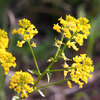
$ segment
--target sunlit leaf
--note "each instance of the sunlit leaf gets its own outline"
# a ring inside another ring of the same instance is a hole
[[[41,90],[39,89],[37,89],[37,90],[42,97],[46,97],[45,96]]]
[[[36,70],[29,70],[28,68],[28,71],[32,74],[39,75],[38,71]]]

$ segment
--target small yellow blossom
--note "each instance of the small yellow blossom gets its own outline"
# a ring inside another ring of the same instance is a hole
[[[18,28],[20,29],[16,30],[18,34],[24,35],[25,33],[25,29],[23,28]]]
[[[15,29],[13,29],[12,34],[18,33],[17,32],[17,30]]]
[[[18,41],[17,40],[17,45],[18,47],[22,47],[22,45],[26,42],[24,41],[20,41],[22,42]]]
[[[64,61],[63,68],[69,68],[69,65],[65,62]]]
[[[58,40],[55,40],[55,42],[54,46],[59,47],[62,43],[63,45],[62,41]]]
[[[67,23],[66,19],[65,21],[62,17],[58,19],[62,25],[66,27]]]
[[[54,23],[53,29],[57,31],[59,33],[62,31],[60,29],[62,28],[57,24],[59,23],[55,24]]]
[[[31,47],[36,47],[36,43],[33,42],[31,45]]]
[[[69,71],[64,71],[64,78],[67,76],[68,72]]]
[[[62,44],[62,41],[58,40],[56,40],[57,45],[58,44]]]
[[[72,88],[72,83],[69,81],[67,81],[67,84],[69,88]]]
[[[75,44],[76,44],[76,42],[72,42],[68,41],[67,44],[69,48],[71,47],[76,51],[80,50],[77,48]]]
[[[76,47],[75,42],[72,42],[71,45],[74,50],[77,51],[80,49],[78,47],[77,49],[77,45]]]
[[[11,89],[15,89],[13,90],[16,91],[18,93],[20,93],[22,98],[24,98],[28,97],[28,94],[34,91],[33,87],[29,86],[35,84],[34,83],[34,80],[31,75],[32,74],[30,74],[27,72],[18,71],[16,72],[15,73],[10,80],[11,81],[10,84],[9,88]],[[29,85],[29,84],[30,84],[31,85]]]
[[[9,41],[7,32],[5,32],[5,31],[0,29],[0,49],[4,49],[8,48],[8,43]]]
[[[19,20],[19,25],[23,27],[24,28],[26,28],[30,26],[31,24],[32,23],[28,20],[24,18],[25,19]]]

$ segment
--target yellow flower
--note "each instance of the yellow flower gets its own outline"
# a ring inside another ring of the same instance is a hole
[[[77,26],[80,27],[80,31],[81,31],[85,34],[89,35],[90,31],[89,33],[89,30],[91,27],[89,23],[88,25],[89,21],[89,20],[85,18],[80,17],[78,20],[78,22]]]
[[[76,51],[80,50],[77,48],[75,44],[77,43],[75,42],[73,42],[67,41],[67,44],[69,48],[71,47]]]
[[[64,61],[63,68],[69,68],[69,65],[65,62]]]
[[[31,24],[32,23],[28,20],[24,18],[25,19],[19,20],[19,24],[21,27],[26,28],[30,26]]]
[[[17,30],[15,29],[13,29],[12,34],[18,33],[17,32]]]
[[[15,67],[16,65],[16,61],[15,63],[16,58],[12,56],[13,55],[5,50],[1,49],[0,50],[0,58],[1,66],[3,66],[5,71],[5,74],[9,73],[8,72],[10,67]]]
[[[62,18],[62,17],[58,19],[62,25],[66,27],[67,23],[67,21],[63,19]]]
[[[57,24],[59,23],[55,24],[54,23],[53,29],[57,31],[59,33],[62,31],[60,29],[62,28]]]
[[[36,43],[33,42],[31,45],[31,47],[36,47]]]
[[[23,45],[26,41],[30,42],[30,41],[38,32],[38,31],[33,24],[30,24],[32,23],[28,20],[24,18],[24,19],[19,20],[19,25],[22,27],[16,30],[17,29],[13,29],[12,34],[13,34],[17,33],[21,35],[23,39],[21,42],[17,41],[17,46],[22,47],[22,43]]]
[[[33,85],[34,83],[33,81],[35,80],[32,78],[31,74],[28,73],[28,72],[17,71],[17,72],[15,72],[15,74],[12,76],[12,78],[10,79],[11,82],[10,82],[10,86],[9,87],[10,89],[14,89],[14,91],[16,91],[17,93],[20,93],[22,98],[25,98],[28,97],[28,94],[34,91],[34,89],[30,85]],[[29,84],[31,84],[29,85]]]
[[[24,41],[20,41],[22,42],[18,41],[17,40],[17,45],[18,47],[22,47],[22,45],[26,42]]]
[[[8,48],[8,43],[9,41],[8,36],[6,31],[5,33],[5,31],[0,29],[0,49],[4,49]]]
[[[71,88],[72,88],[72,83],[69,81],[67,81],[68,87]]]
[[[23,28],[18,28],[20,29],[16,30],[18,34],[24,35],[25,33],[25,29]]]
[[[64,79],[67,75],[68,71],[64,71]]]
[[[62,43],[63,45],[62,41],[58,40],[55,40],[55,42],[54,46],[59,47]]]
[[[95,67],[91,65],[93,64],[91,59],[88,57],[86,57],[86,54],[80,54],[80,56],[77,56],[73,57],[73,61],[74,59],[75,63],[73,63],[71,67],[75,67],[75,70],[72,70],[70,73],[70,77],[71,75],[72,81],[73,81],[78,84],[79,84],[80,88],[82,88],[82,87],[84,83],[83,84],[84,81],[87,85],[88,79],[89,78],[87,77],[92,78],[92,75],[89,73],[93,72],[94,68]],[[81,82],[82,80],[83,82]]]
[[[90,33],[89,30],[91,27],[89,23],[89,20],[87,18],[83,17],[84,18],[80,17],[79,19],[75,19],[75,18],[69,15],[66,15],[66,19],[64,20],[62,17],[57,20],[61,21],[59,22],[61,25],[61,26],[57,23],[56,25],[55,23],[53,29],[57,31],[59,33],[64,34],[64,38],[68,38],[68,40],[67,44],[69,48],[71,47],[76,51],[78,51],[78,49],[76,45],[77,42],[81,47],[83,45],[84,41],[84,39],[87,39],[87,37]],[[57,44],[55,45],[59,47]]]

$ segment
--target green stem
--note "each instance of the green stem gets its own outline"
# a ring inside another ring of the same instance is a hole
[[[18,94],[19,100],[22,100],[21,96]]]
[[[72,78],[67,78],[69,79],[66,79],[56,82],[49,84],[37,87],[36,89],[44,88],[50,86],[58,84],[66,81],[71,79]]]
[[[67,46],[67,42],[66,45],[65,43],[63,47],[60,51],[59,49],[59,52],[57,56],[56,55],[54,59],[49,65],[38,78],[35,83],[34,82],[33,88],[37,86],[38,83],[41,79],[49,70],[59,57],[64,50]],[[73,37],[73,36],[77,33],[73,34],[71,38],[69,40],[71,41]]]
[[[46,69],[46,70],[43,71],[43,72],[38,78],[33,87],[33,88],[37,86],[38,83],[41,79],[47,72],[48,70],[49,72],[49,70],[55,62],[59,57],[60,55],[66,47],[67,45],[66,43],[63,48],[62,48],[58,54],[54,59],[49,65]]]
[[[61,44],[60,44],[55,55],[55,58],[57,56],[60,50],[61,46]],[[63,42],[64,36],[64,32],[62,35],[61,42]]]
[[[75,67],[72,68],[71,66],[70,68],[62,69],[55,70],[51,70],[48,72],[53,72],[64,71],[71,69],[75,69]]]
[[[29,46],[34,60],[37,70],[39,74],[40,76],[41,74],[41,73],[38,66],[35,55],[31,46],[29,42],[28,40],[28,42]]]

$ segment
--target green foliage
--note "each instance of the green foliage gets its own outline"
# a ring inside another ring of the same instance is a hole
[[[94,44],[97,38],[98,40],[100,37],[100,27],[99,29],[100,25],[100,15],[99,15],[91,21],[91,25],[92,27],[90,32],[91,32],[88,44],[87,53],[90,55],[92,55],[94,47]]]
[[[5,78],[4,71],[2,66],[0,66],[0,100],[5,100],[5,96],[4,87]]]

